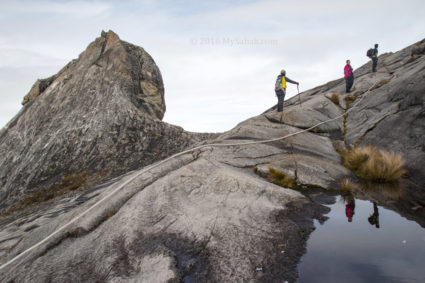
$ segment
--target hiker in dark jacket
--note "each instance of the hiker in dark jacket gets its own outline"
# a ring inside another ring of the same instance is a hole
[[[346,82],[346,93],[348,93],[351,91],[351,87],[352,87],[354,81],[354,77],[353,70],[350,64],[350,60],[346,60],[346,65],[344,68],[344,78]]]
[[[276,80],[275,87],[275,91],[278,98],[278,102],[277,109],[278,112],[282,112],[283,108],[283,104],[284,98],[286,94],[286,82],[299,85],[299,83],[290,79],[286,77],[286,72],[285,70],[281,70],[281,72],[278,76]]]
[[[368,219],[369,223],[373,226],[374,224],[376,228],[380,228],[379,221],[379,213],[377,205],[374,201],[373,203],[374,213],[371,215],[370,216]]]
[[[377,72],[376,71],[378,60],[378,44],[375,44],[375,48],[373,50],[371,58],[373,63],[372,70],[373,72]]]

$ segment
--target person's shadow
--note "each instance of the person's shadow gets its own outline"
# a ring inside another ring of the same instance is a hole
[[[377,205],[374,201],[373,203],[373,207],[374,211],[373,213],[368,219],[369,223],[373,226],[374,224],[376,228],[380,228],[379,223],[379,213]]]

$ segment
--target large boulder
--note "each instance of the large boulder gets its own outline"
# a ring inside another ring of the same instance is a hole
[[[202,135],[188,133],[181,128],[161,121],[165,111],[164,90],[161,73],[150,55],[142,48],[123,41],[113,31],[105,32],[87,47],[77,60],[72,61],[55,75],[47,79],[37,81],[25,99],[23,109],[0,131],[0,211],[7,208],[25,193],[32,193],[68,182],[82,184],[93,184],[152,163],[180,150],[204,138]]]

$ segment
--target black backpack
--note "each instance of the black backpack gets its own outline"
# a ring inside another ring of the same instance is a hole
[[[375,49],[371,48],[369,50],[368,48],[367,55],[366,53],[367,57],[372,57],[373,56],[373,52],[374,50]]]

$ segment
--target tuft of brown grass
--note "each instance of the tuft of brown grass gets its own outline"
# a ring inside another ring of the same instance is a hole
[[[281,171],[269,166],[268,169],[269,169],[269,173],[268,178],[267,176],[268,181],[280,186],[287,188],[296,189],[297,185],[296,181],[285,174]]]
[[[349,94],[347,94],[344,99],[346,104],[346,108],[348,109],[351,103],[355,101],[356,99],[356,97]]]
[[[398,154],[391,152],[380,151],[374,155],[370,157],[365,164],[363,170],[366,176],[367,176],[371,179],[389,181],[394,181],[399,179],[403,177],[407,172],[404,168],[404,161],[402,157]]]
[[[345,162],[345,166],[352,170],[355,173],[360,170],[360,168],[368,159],[370,155],[374,155],[376,150],[376,147],[370,146],[366,147],[358,148],[351,150],[342,153]]]
[[[360,178],[377,182],[392,182],[398,180],[406,175],[407,172],[404,168],[404,161],[401,155],[393,152],[388,152],[378,149],[373,146],[367,146],[365,147],[359,147],[342,153],[345,162],[345,166],[350,169]]]
[[[345,140],[345,136],[347,132],[347,121],[348,115],[347,113],[343,115],[343,132],[340,138],[341,141],[344,141]]]
[[[349,179],[343,179],[339,184],[340,190],[343,191],[348,191],[350,192],[355,190],[359,188],[359,185],[351,180]]]
[[[339,106],[340,106],[340,97],[338,93],[333,93],[331,96],[330,100],[335,104]]]

